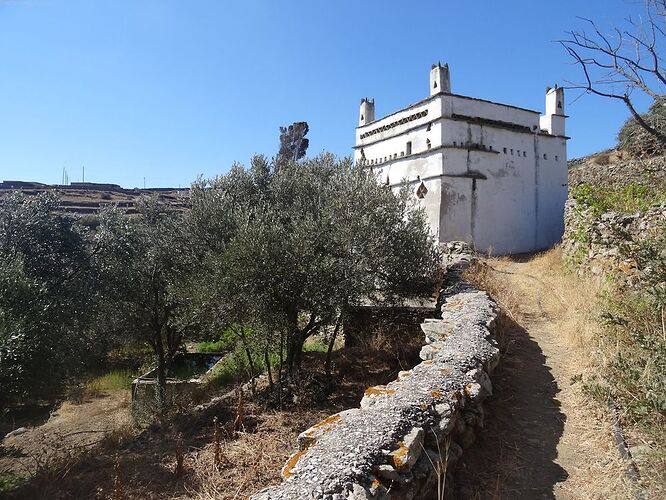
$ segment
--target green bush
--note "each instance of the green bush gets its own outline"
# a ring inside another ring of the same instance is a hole
[[[614,211],[629,213],[646,210],[655,204],[666,202],[666,191],[660,186],[644,186],[633,182],[621,187],[606,187],[583,183],[571,190],[571,196],[584,207],[589,207],[595,216],[599,216],[605,212]]]
[[[225,352],[233,348],[235,343],[238,339],[232,328],[226,328],[222,332],[217,340],[199,342],[196,347],[199,352]],[[248,336],[251,336],[252,331],[247,327],[241,327]]]
[[[666,310],[666,222],[662,222],[654,236],[638,241],[631,241],[620,247],[621,257],[635,260],[640,279],[639,285],[630,288],[619,286],[612,288],[604,297],[603,331],[602,342],[606,358],[604,382],[590,381],[584,386],[589,394],[603,400],[609,397],[619,405],[628,420],[642,424],[644,428],[658,434],[662,432],[666,425],[666,339],[663,328],[663,316]]]

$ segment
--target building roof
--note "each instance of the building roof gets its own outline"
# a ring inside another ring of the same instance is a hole
[[[542,114],[540,112],[529,109],[516,106],[473,97],[457,94],[444,92],[440,92],[435,94],[394,112],[373,121],[367,124],[358,126],[355,128],[360,129],[374,125],[387,118],[410,109],[426,103],[440,96],[447,95],[460,98],[482,102],[493,104],[528,112],[540,115]]]

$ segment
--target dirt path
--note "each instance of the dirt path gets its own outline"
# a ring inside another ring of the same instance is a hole
[[[495,395],[486,405],[486,429],[478,437],[476,445],[464,457],[458,479],[458,498],[555,498],[562,499],[595,498],[633,498],[623,471],[626,466],[619,461],[614,443],[610,418],[598,405],[586,399],[572,379],[580,370],[580,354],[570,343],[567,328],[572,328],[571,311],[565,304],[568,290],[562,290],[562,283],[555,279],[546,262],[531,258],[491,261],[493,279],[501,281],[508,297],[499,297],[500,301],[511,300],[513,311],[502,326],[504,338],[502,364],[494,376]]]
[[[63,403],[44,425],[30,428],[24,433],[6,438],[0,443],[6,452],[0,456],[0,473],[32,474],[55,463],[75,456],[88,449],[95,447],[104,440],[120,438],[122,434],[130,432],[132,426],[129,409],[129,391],[105,391],[79,404]]]

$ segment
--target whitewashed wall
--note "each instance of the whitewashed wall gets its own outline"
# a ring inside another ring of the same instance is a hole
[[[441,93],[374,122],[357,128],[355,158],[358,162],[364,157],[367,166],[377,174],[378,181],[397,188],[406,180],[415,193],[422,182],[429,192],[419,202],[427,213],[433,235],[441,242],[463,240],[474,244],[477,250],[499,254],[526,252],[546,248],[559,241],[564,229],[563,215],[567,192],[566,137],[541,132],[541,128],[564,134],[564,114],[541,116],[537,112],[457,95]],[[362,138],[366,132],[426,111],[427,115]],[[557,95],[550,91],[548,107],[554,109],[554,99],[564,99],[560,88]],[[406,147],[411,142],[411,156]]]

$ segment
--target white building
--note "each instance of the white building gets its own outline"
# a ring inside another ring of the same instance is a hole
[[[563,89],[556,87],[546,89],[545,114],[517,107],[451,93],[449,68],[438,63],[432,67],[430,74],[430,97],[375,121],[374,100],[362,99],[353,158],[376,172],[381,181],[397,189],[406,181],[425,208],[434,235],[440,242],[463,240],[473,243],[479,251],[503,254],[526,252],[547,248],[559,241],[564,229],[563,212],[567,194],[567,164]]]

